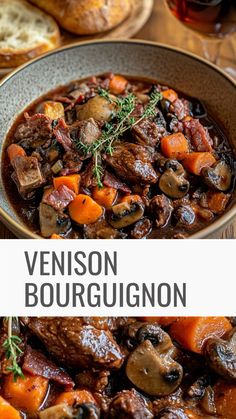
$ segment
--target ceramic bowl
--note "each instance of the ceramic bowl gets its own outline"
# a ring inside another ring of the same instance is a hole
[[[122,41],[99,41],[87,42],[65,47],[45,55],[28,63],[11,74],[0,83],[0,154],[2,152],[5,136],[17,115],[33,101],[46,92],[60,85],[65,85],[71,81],[93,75],[111,71],[128,75],[153,78],[178,90],[188,95],[196,97],[204,101],[209,111],[224,128],[232,146],[236,150],[236,83],[217,67],[198,57],[175,48],[159,44],[141,41]],[[10,204],[1,181],[0,190],[0,218],[13,233],[21,238],[39,238],[39,236],[30,231],[17,216]],[[231,202],[226,212],[212,224],[191,236],[193,238],[209,238],[216,237],[236,215],[236,199]]]

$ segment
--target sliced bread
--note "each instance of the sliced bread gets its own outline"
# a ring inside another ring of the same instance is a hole
[[[60,43],[60,35],[58,26],[55,20],[42,11],[23,0],[0,0],[0,68],[12,67],[16,67],[41,54],[57,47]]]

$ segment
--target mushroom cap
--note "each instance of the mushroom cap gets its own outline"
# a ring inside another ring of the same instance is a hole
[[[171,198],[181,198],[185,196],[189,190],[190,185],[188,181],[184,176],[183,174],[179,175],[178,172],[174,171],[171,167],[162,174],[159,180],[159,187],[162,192],[166,195]]]
[[[224,161],[217,161],[213,166],[209,167],[203,168],[201,173],[206,184],[210,187],[218,190],[223,192],[227,191],[230,187],[232,179],[232,172],[230,166]]]
[[[85,104],[77,106],[77,117],[80,121],[85,120],[92,118],[96,121],[108,121],[113,115],[115,111],[115,103],[111,102],[110,102],[105,98],[98,95],[96,95],[87,101]]]
[[[122,202],[113,206],[111,210],[110,214],[108,218],[108,222],[113,226],[111,227],[118,228],[116,229],[124,228],[135,223],[137,221],[141,219],[144,213],[144,208],[145,210],[144,204],[138,201],[134,201],[136,202]]]
[[[228,341],[217,337],[208,339],[205,348],[205,355],[208,363],[211,368],[218,374],[226,379],[236,382],[236,328],[234,328],[228,337]]]
[[[149,340],[145,340],[131,353],[128,359],[126,367],[126,373],[130,381],[139,389],[152,396],[163,396],[172,393],[179,385],[182,379],[183,373],[182,367],[175,361],[171,357],[170,352],[164,352],[164,354],[158,351],[158,347],[154,347]]]

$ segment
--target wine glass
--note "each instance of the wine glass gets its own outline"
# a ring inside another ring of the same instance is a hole
[[[214,63],[218,64],[219,55],[222,42],[226,37],[229,37],[236,32],[236,0],[166,0],[166,3],[173,15],[183,24],[196,33],[198,41],[200,43],[203,56]],[[236,53],[234,44],[232,41],[232,56]]]

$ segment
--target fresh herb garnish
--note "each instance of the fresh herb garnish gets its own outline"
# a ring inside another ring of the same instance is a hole
[[[22,354],[23,352],[19,346],[22,342],[21,338],[19,336],[15,335],[12,334],[12,324],[13,320],[17,322],[18,322],[18,318],[7,317],[8,327],[8,336],[6,340],[4,342],[2,346],[5,352],[6,359],[9,361],[9,365],[7,366],[6,370],[11,372],[13,373],[14,381],[16,381],[18,377],[24,377],[23,373],[20,366],[18,364],[17,360],[18,356]]]
[[[76,143],[76,147],[85,155],[91,154],[94,159],[94,168],[93,173],[96,179],[98,187],[103,187],[101,178],[103,173],[103,169],[101,164],[102,158],[102,153],[112,154],[113,150],[113,143],[117,140],[127,131],[131,129],[145,118],[155,116],[157,103],[161,100],[162,96],[160,92],[156,91],[151,93],[149,102],[144,109],[143,113],[139,118],[135,118],[132,114],[136,107],[137,99],[135,95],[131,93],[124,97],[113,98],[108,91],[99,87],[98,90],[98,94],[106,99],[111,103],[114,103],[117,110],[115,117],[110,122],[106,122],[103,128],[101,136],[94,142],[88,145],[79,140]]]

